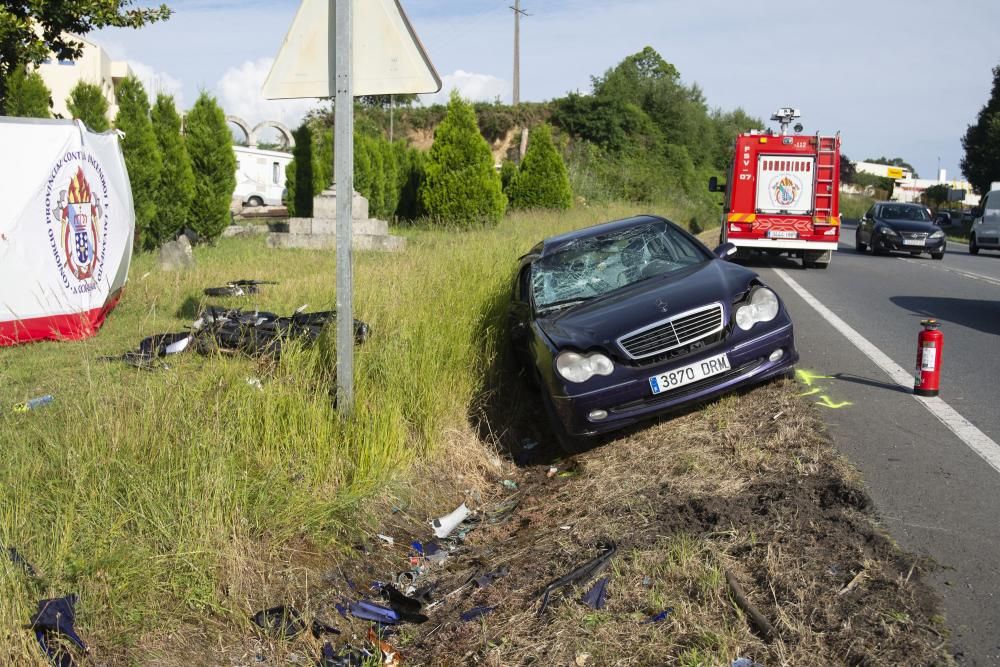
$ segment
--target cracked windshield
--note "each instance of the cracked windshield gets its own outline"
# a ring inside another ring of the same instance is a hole
[[[543,309],[585,301],[645,279],[674,272],[689,266],[706,261],[710,258],[684,235],[664,223],[656,223],[592,238],[582,239],[568,244],[564,250],[535,262],[532,273],[532,290],[537,308]]]

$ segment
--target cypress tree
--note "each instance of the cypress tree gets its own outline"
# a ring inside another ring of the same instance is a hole
[[[333,132],[331,127],[321,127],[317,129],[311,128],[313,171],[313,186],[312,195],[314,196],[331,187],[333,179]]]
[[[110,129],[108,118],[109,105],[100,88],[96,85],[80,81],[71,91],[66,103],[68,109],[74,118],[82,120],[89,129],[96,132],[103,132]]]
[[[568,209],[572,202],[572,192],[566,167],[552,140],[551,129],[548,125],[542,125],[530,132],[528,149],[517,173],[510,183],[509,192],[511,207],[519,209],[539,208],[546,209]]]
[[[211,241],[219,237],[230,221],[229,209],[236,184],[236,158],[233,149],[232,134],[227,126],[224,113],[214,98],[203,91],[185,120],[185,133],[188,151],[191,157],[195,180],[194,194],[188,218],[192,227],[201,237]]]
[[[119,84],[116,91],[119,107],[114,123],[115,127],[123,132],[122,147],[132,191],[136,222],[135,247],[149,249],[155,246],[155,239],[150,234],[157,215],[157,190],[162,169],[162,158],[149,115],[150,110],[147,95],[141,82],[135,76],[129,76]]]
[[[444,119],[438,127],[425,166],[425,176],[420,191],[420,201],[427,215],[438,221],[456,224],[496,223],[503,216],[507,201],[501,189],[500,177],[495,171],[490,147],[480,133],[473,108],[453,91]]]
[[[181,120],[176,110],[173,97],[160,93],[151,112],[151,118],[158,145],[163,159],[163,166],[156,194],[157,216],[150,228],[149,236],[151,243],[159,244],[175,238],[184,228],[194,194],[194,177],[191,160],[181,133]]]
[[[293,159],[286,168],[286,199],[290,216],[295,217],[311,218],[313,214],[313,185],[314,179],[313,140],[311,131],[307,124],[303,123],[293,133],[295,144],[293,151]]]
[[[19,117],[47,118],[51,117],[50,109],[51,105],[51,94],[40,74],[36,71],[27,72],[23,64],[13,70],[7,78],[6,83],[5,115]]]

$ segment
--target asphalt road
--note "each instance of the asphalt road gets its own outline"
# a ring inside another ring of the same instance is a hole
[[[904,549],[933,558],[941,566],[931,577],[944,599],[957,661],[962,665],[1000,665],[1000,474],[918,401],[869,360],[847,337],[835,329],[773,271],[777,267],[908,372],[915,368],[916,342],[920,320],[931,316],[941,320],[944,337],[941,398],[995,442],[1000,442],[1000,362],[1000,252],[969,256],[965,245],[951,243],[943,261],[905,255],[885,257],[854,251],[854,225],[845,223],[840,248],[828,270],[804,270],[798,261],[748,262],[784,299],[793,316],[803,381],[812,383],[802,389],[825,411],[830,432],[838,446],[861,471],[885,526]]]

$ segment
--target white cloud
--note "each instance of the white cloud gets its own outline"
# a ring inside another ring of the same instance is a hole
[[[318,106],[321,102],[311,99],[268,100],[263,97],[261,89],[273,63],[273,58],[260,58],[253,61],[245,61],[241,66],[228,68],[216,85],[219,101],[226,114],[240,117],[252,126],[264,120],[278,121],[291,128],[297,127],[308,111]]]
[[[452,90],[457,90],[463,99],[471,101],[484,101],[493,102],[498,96],[501,100],[509,103],[511,96],[511,84],[493,75],[469,72],[459,69],[453,73],[442,77],[442,88],[440,92],[429,95],[421,95],[420,99],[423,104],[447,103],[449,97]]]
[[[156,71],[150,66],[138,61],[127,60],[129,66],[134,74],[142,83],[152,104],[154,103],[158,94],[163,93],[174,97],[175,104],[178,109],[184,109],[183,98],[183,85],[181,81],[167,73]]]

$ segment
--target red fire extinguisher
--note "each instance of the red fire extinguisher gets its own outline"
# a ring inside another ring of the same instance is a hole
[[[923,329],[919,332],[914,393],[919,396],[937,396],[939,392],[941,362],[943,345],[943,335],[939,328],[939,323],[932,318],[921,322]]]

